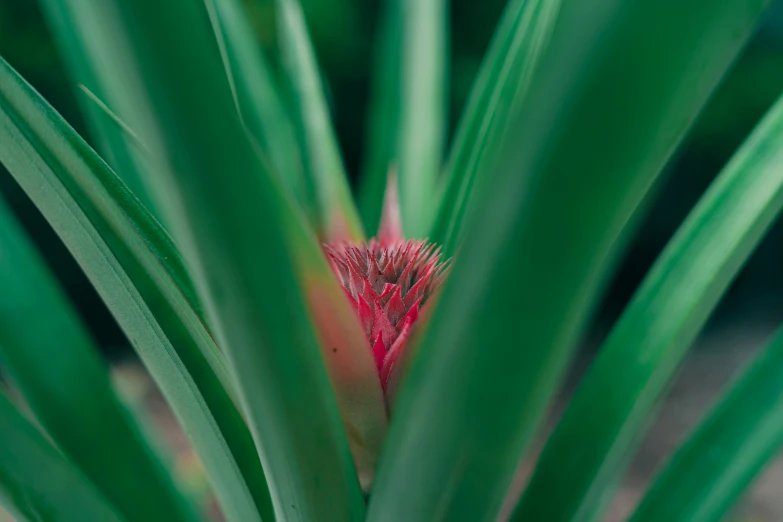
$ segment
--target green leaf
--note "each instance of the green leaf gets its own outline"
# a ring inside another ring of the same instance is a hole
[[[400,5],[400,0],[385,0],[382,10],[372,68],[370,102],[368,110],[366,155],[363,160],[362,173],[360,179],[358,199],[359,208],[365,229],[371,237],[376,236],[381,219],[388,174],[395,169],[397,160],[397,146],[401,92],[401,47],[402,35]]]
[[[777,453],[783,443],[783,388],[780,384],[783,380],[783,335],[779,332],[765,349],[759,354],[719,401],[698,428],[675,454],[667,466],[654,482],[630,520],[636,522],[668,520],[674,522],[702,522],[722,520],[724,515],[763,468]]]
[[[290,201],[256,154],[238,117],[213,35],[204,25],[205,7],[189,0],[143,0],[125,1],[115,0],[107,3],[116,8],[117,18],[105,23],[119,25],[133,54],[120,65],[137,79],[139,133],[146,138],[168,194],[177,194],[167,211],[196,274],[197,286],[204,296],[208,313],[232,371],[268,480],[277,518],[281,520],[361,520],[364,516],[364,503],[334,395],[325,370],[324,358],[343,352],[344,346],[326,347],[322,357],[297,271],[301,261],[289,238],[291,229],[305,231],[303,217],[294,213]],[[317,249],[315,238],[308,234],[309,245]],[[372,370],[369,353],[363,352]]]
[[[119,108],[132,115],[133,96],[127,89],[133,82],[126,72],[117,67],[117,61],[112,58],[111,52],[125,52],[117,37],[118,27],[98,23],[97,19],[101,9],[109,9],[108,5],[103,3],[92,5],[81,3],[71,6],[64,0],[41,0],[49,23],[54,29],[55,36],[67,59],[74,77],[78,81],[82,97],[87,98],[83,108],[88,117],[95,122],[100,138],[106,140],[110,155],[117,161],[122,169],[120,176],[128,187],[132,197],[136,197],[151,212],[155,209],[149,190],[141,185],[155,181],[155,176],[150,174],[149,153],[141,138],[133,131],[133,120],[121,117],[114,109]],[[158,221],[161,216],[158,208],[156,215],[137,218],[138,226],[144,228],[143,234],[164,267],[169,273],[203,321],[203,312],[192,282],[177,250],[166,232],[162,230]],[[99,75],[96,71],[112,71],[111,75]],[[134,179],[133,184],[127,181],[128,175]],[[138,215],[147,215],[141,210]]]
[[[93,343],[61,290],[0,198],[0,287],[4,288],[0,306],[0,362],[18,386],[38,419],[57,444],[128,520],[171,521],[193,520],[196,516],[188,507],[168,475],[113,392],[107,372]]]
[[[270,158],[275,172],[297,200],[303,209],[309,209],[312,204],[309,199],[305,182],[301,155],[292,123],[279,96],[272,72],[255,37],[243,5],[237,0],[204,0],[217,37],[224,65],[242,121],[263,151]]]
[[[264,476],[248,429],[232,397],[233,384],[217,347],[178,285],[179,258],[165,232],[117,177],[51,107],[4,62],[0,59],[0,159],[46,218],[71,252],[116,319],[164,394],[200,456],[228,520],[245,521],[259,520],[258,512],[271,512]]]
[[[516,469],[556,391],[618,249],[618,237],[710,93],[753,31],[769,1],[723,0],[640,0],[631,4],[617,0],[573,0],[562,4],[555,27],[504,147],[504,160],[477,183],[476,210],[466,229],[465,239],[399,393],[369,510],[369,521],[487,520],[497,516]]]
[[[553,28],[560,2],[544,0],[513,0],[508,3],[478,75],[458,127],[445,172],[444,186],[430,238],[433,242],[442,245],[446,255],[452,256],[459,246],[465,217],[470,207],[475,179],[493,166],[492,161],[511,122],[514,118]]]
[[[403,230],[406,237],[427,237],[433,217],[432,202],[437,195],[436,188],[441,167],[446,128],[446,113],[447,97],[445,76],[447,56],[446,28],[448,17],[445,0],[387,0],[394,4],[389,6],[383,34],[380,81],[394,82],[382,90],[378,86],[377,115],[379,121],[373,125],[390,125],[388,130],[374,132],[374,141],[388,139],[388,145],[376,145],[374,170],[366,173],[370,178],[365,181],[370,192],[362,197],[371,199],[370,205],[377,205],[379,216],[387,172],[396,168],[399,182],[400,206]],[[394,112],[399,113],[385,121],[379,120]]]
[[[99,60],[103,60],[102,67],[111,66],[104,54],[114,45],[113,28],[97,24],[88,10],[69,10],[61,0],[41,0],[40,4],[45,14],[49,25],[57,40],[61,54],[68,68],[71,78],[81,87],[76,90],[76,97],[85,116],[91,133],[94,137],[98,147],[118,174],[145,206],[160,218],[156,203],[151,196],[149,185],[156,179],[150,172],[150,166],[139,146],[118,123],[116,112],[125,113],[122,99],[109,96],[110,87],[95,73],[94,64]],[[95,41],[96,55],[89,57],[82,39],[91,39]],[[126,79],[120,71],[107,81],[122,85]]]
[[[712,184],[660,256],[611,332],[549,439],[526,491],[512,520],[594,520],[599,517],[646,426],[645,421],[720,298],[783,208],[783,102],[782,98]]]
[[[364,240],[362,225],[353,201],[335,133],[332,127],[314,51],[310,41],[304,16],[298,0],[277,0],[278,31],[284,64],[290,84],[297,128],[304,153],[305,172],[316,200],[318,225],[317,231],[320,238],[328,242],[347,240],[356,242]]]
[[[397,160],[400,204],[403,229],[406,237],[415,238],[427,237],[434,216],[432,210],[436,192],[437,181],[441,168],[445,134],[447,96],[445,74],[447,55],[446,29],[447,19],[446,0],[389,0],[399,2],[400,23],[399,40],[401,62],[399,94],[399,119],[396,131]]]
[[[56,520],[60,522],[82,522],[86,521],[119,522],[124,521],[89,480],[82,475],[59,451],[49,444],[33,425],[22,416],[4,394],[0,392],[0,502],[18,521]]]

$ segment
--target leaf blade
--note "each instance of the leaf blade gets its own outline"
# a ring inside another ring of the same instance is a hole
[[[783,97],[759,125],[702,197],[661,254],[609,335],[544,449],[527,489],[512,519],[525,521],[531,517],[552,520],[591,520],[600,515],[608,497],[643,429],[643,423],[722,295],[783,208],[783,155],[777,150],[783,150]],[[558,503],[547,503],[546,490],[558,483]]]
[[[349,241],[358,242],[364,240],[364,231],[353,201],[335,133],[332,127],[314,51],[308,34],[304,14],[298,0],[276,0],[277,21],[283,55],[283,62],[292,91],[295,119],[303,149],[306,174],[316,201],[318,225],[316,229],[320,238],[327,242]]]
[[[0,502],[19,520],[40,520],[43,516],[67,522],[80,522],[86,520],[100,520],[108,522],[123,522],[114,509],[100,494],[95,487],[54,448],[44,438],[33,425],[20,414],[4,393],[0,393],[0,443]]]
[[[290,203],[254,151],[237,115],[214,39],[203,26],[205,7],[185,0],[162,3],[147,0],[130,2],[113,1],[117,18],[133,51],[122,64],[137,80],[142,135],[148,136],[153,159],[170,194],[179,195],[167,209],[186,252],[231,369],[267,476],[277,518],[306,521],[315,517],[338,520],[361,520],[364,507],[355,471],[308,310],[293,266],[297,261],[285,231],[294,226],[304,231],[303,217],[291,212]],[[198,61],[180,59],[188,55],[198,55]],[[312,247],[315,238],[305,235]]]
[[[446,255],[453,256],[459,245],[465,217],[470,207],[475,179],[490,166],[505,133],[516,112],[551,32],[560,3],[543,1],[533,2],[519,0],[508,3],[478,75],[461,119],[445,170],[440,202],[430,236],[433,242],[442,245]]]
[[[396,136],[400,204],[403,230],[407,238],[425,238],[432,220],[431,204],[436,195],[436,185],[441,166],[445,135],[446,106],[447,100],[445,74],[447,47],[446,24],[447,16],[445,0],[420,1],[416,0],[391,0],[400,2],[402,62],[400,74],[400,118]]]
[[[194,520],[194,512],[181,495],[113,392],[106,369],[100,361],[95,347],[64,295],[0,198],[0,285],[4,290],[0,308],[0,360],[21,390],[39,420],[58,445],[111,502],[129,519],[160,520]],[[47,328],[40,328],[40,313],[46,309]]]
[[[69,10],[60,0],[43,0],[40,5],[45,12],[47,23],[57,38],[61,54],[67,66],[74,83],[84,87],[80,90],[76,90],[77,101],[102,152],[119,175],[148,209],[159,218],[161,217],[148,185],[155,180],[149,171],[149,165],[139,148],[112,116],[96,103],[96,99],[112,108],[119,107],[120,112],[124,114],[124,107],[121,99],[109,98],[107,87],[99,77],[95,70],[79,35],[79,31],[101,44],[95,48],[105,48],[113,45],[110,28],[95,24],[88,11]],[[122,74],[112,80],[122,82]]]
[[[232,91],[244,124],[275,167],[275,171],[303,208],[309,212],[312,205],[305,184],[301,154],[290,118],[286,111],[268,64],[247,20],[243,5],[235,0],[205,0],[221,50],[221,55],[232,86]]]
[[[466,231],[465,246],[458,255],[400,392],[369,510],[370,522],[401,520],[485,520],[497,515],[517,464],[554,393],[618,248],[617,238],[710,93],[752,31],[768,3],[692,1],[685,10],[676,0],[600,3],[576,0],[562,4],[547,48],[510,135],[505,158],[480,185],[475,214]],[[644,53],[648,46],[663,47],[660,53]],[[617,70],[634,71],[618,78]],[[594,153],[611,147],[612,154]],[[691,67],[698,56],[700,68]],[[405,472],[416,466],[416,475]]]
[[[365,229],[371,237],[377,235],[381,219],[388,174],[394,169],[397,156],[397,130],[399,126],[401,55],[399,42],[401,41],[401,21],[400,2],[396,0],[387,0],[382,7],[380,25],[376,42],[371,80],[370,105],[368,111],[366,135],[368,144],[359,181],[358,205]]]
[[[228,390],[232,388],[232,381],[222,365],[217,346],[175,282],[175,277],[161,268],[167,262],[159,256],[178,257],[162,229],[116,176],[52,108],[0,58],[0,159],[41,212],[70,251],[114,316],[159,386],[203,461],[208,475],[227,517],[231,520],[258,520],[258,510],[270,509],[264,477],[248,430]]]
[[[111,34],[112,28],[103,28],[95,22],[95,13],[83,6],[71,8],[61,0],[42,0],[42,8],[69,65],[70,70],[82,93],[81,100],[87,99],[81,107],[94,126],[98,139],[103,141],[108,152],[120,168],[119,176],[150,213],[134,212],[137,226],[143,231],[144,239],[155,253],[163,266],[180,288],[190,304],[203,320],[203,312],[189,275],[178,251],[159,223],[161,217],[147,185],[150,181],[150,166],[143,150],[143,144],[127,123],[106,104],[107,95],[113,82],[123,83],[126,79],[122,71],[117,71],[106,85],[95,70],[112,65],[103,53],[116,41]],[[108,101],[127,111],[128,94],[121,90]],[[101,50],[94,55],[89,55],[85,41],[98,42],[94,47]]]
[[[656,520],[691,521],[697,522],[720,520],[762,469],[779,450],[783,441],[783,397],[780,383],[783,376],[783,337],[778,333],[754,359],[723,395],[695,431],[677,451],[664,470],[660,473],[629,521],[640,522]]]

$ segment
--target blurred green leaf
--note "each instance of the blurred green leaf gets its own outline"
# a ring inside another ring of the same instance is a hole
[[[128,47],[133,50],[120,65],[137,79],[139,131],[149,146],[167,192],[178,196],[166,210],[196,275],[197,288],[202,291],[211,320],[231,368],[268,480],[277,518],[281,520],[361,520],[364,515],[364,503],[337,406],[297,274],[298,262],[286,232],[291,227],[305,228],[302,216],[293,213],[288,199],[258,157],[238,117],[213,35],[203,23],[207,15],[205,7],[189,0],[130,0],[106,2],[116,9],[117,18],[104,23],[120,25]],[[310,244],[317,249],[313,236],[308,236]],[[198,57],[183,61],[183,56]],[[343,346],[332,348],[339,353]]]
[[[0,198],[0,287],[4,289],[0,305],[0,361],[18,386],[38,419],[57,444],[114,505],[130,520],[169,521],[195,520],[195,513],[190,510],[168,475],[113,392],[107,372],[94,345],[56,282]]]
[[[119,522],[124,521],[90,481],[86,478],[43,437],[33,425],[22,416],[4,394],[0,391],[0,503],[19,521],[55,520],[59,522],[82,522],[86,521]]]
[[[252,29],[241,1],[237,0],[205,0],[218,42],[226,72],[243,122],[266,155],[271,159],[275,172],[303,208],[309,211],[312,203],[309,199],[304,177],[302,160],[293,125],[278,93],[274,78]]]
[[[401,89],[401,45],[402,37],[400,0],[385,0],[383,4],[372,65],[371,88],[367,122],[367,148],[363,163],[359,186],[358,202],[365,229],[370,237],[376,236],[379,227],[387,182],[387,175],[396,167]]]
[[[492,161],[502,142],[503,137],[518,111],[520,104],[553,28],[560,2],[545,0],[513,0],[508,3],[474,85],[458,127],[445,172],[444,186],[430,238],[434,242],[443,246],[446,255],[453,256],[459,245],[465,216],[470,206],[475,178],[492,166]]]
[[[514,515],[513,520],[594,520],[599,516],[645,427],[645,421],[720,298],[783,208],[783,102],[782,98],[713,183],[667,246],[613,329],[574,395],[539,459],[536,470]]]
[[[393,32],[401,37],[397,43],[400,47],[399,100],[396,138],[392,141],[396,146],[400,204],[403,230],[407,238],[425,238],[434,219],[433,202],[437,195],[436,186],[441,167],[445,136],[447,96],[445,73],[447,58],[447,26],[448,16],[446,0],[388,0],[400,3],[398,8],[400,29]]]
[[[103,155],[142,203],[160,219],[156,203],[151,196],[149,185],[156,179],[150,172],[150,167],[138,145],[117,122],[115,118],[95,101],[99,101],[115,113],[125,114],[127,107],[122,105],[122,101],[110,95],[112,91],[111,84],[124,85],[126,78],[121,70],[108,79],[100,78],[94,67],[96,63],[102,63],[101,67],[111,67],[111,62],[106,59],[106,54],[117,43],[113,36],[113,28],[98,24],[88,9],[69,10],[61,0],[40,0],[39,4],[44,11],[50,28],[56,37],[60,52],[68,68],[72,80],[84,88],[76,90],[76,97],[88,123],[89,129]],[[90,56],[84,43],[85,38],[94,41],[95,54]]]
[[[751,34],[769,1],[716,0],[641,0],[637,2],[574,0],[562,4],[555,27],[504,147],[503,161],[476,183],[476,211],[466,229],[465,239],[401,388],[369,509],[369,521],[487,520],[496,518],[513,476],[559,384],[612,261],[620,249],[617,238],[714,87]]]
[[[365,225],[372,236],[378,228],[389,173],[394,172],[398,177],[403,228],[407,237],[426,237],[434,215],[431,211],[441,165],[447,118],[445,111],[448,101],[445,77],[447,57],[447,16],[446,1],[386,0],[382,13],[376,46],[368,124],[368,149],[360,182],[360,206]]]
[[[343,290],[337,282],[331,269],[324,260],[322,249],[312,238],[312,234],[301,228],[301,220],[294,216],[290,219],[284,219],[287,238],[292,245],[301,283],[318,333],[344,420],[362,485],[366,488],[370,484],[385,435],[387,423],[382,394],[373,362],[370,356],[365,335],[359,325],[354,312],[346,303]],[[237,65],[241,67],[253,67],[247,60]],[[217,0],[217,4],[229,4],[228,0]],[[293,213],[292,208],[286,208],[282,212]],[[336,353],[332,347],[341,347]],[[275,129],[271,123],[268,128]]]
[[[758,355],[718,402],[698,428],[677,451],[667,466],[655,481],[630,520],[634,522],[649,522],[665,520],[673,522],[702,522],[722,520],[725,514],[763,468],[777,454],[783,442],[783,333],[779,332],[766,348]]]
[[[278,33],[283,56],[283,61],[290,83],[295,118],[304,154],[305,171],[316,200],[318,225],[317,230],[319,237],[328,242],[347,240],[356,242],[364,239],[362,224],[353,200],[326,102],[314,51],[308,34],[304,15],[298,0],[277,0]]]
[[[249,431],[232,397],[233,385],[220,353],[200,319],[184,296],[177,253],[164,231],[117,177],[50,106],[4,62],[0,59],[0,159],[46,218],[71,252],[116,319],[164,394],[201,458],[228,520],[258,520],[258,510],[270,512],[271,508],[262,470]]]

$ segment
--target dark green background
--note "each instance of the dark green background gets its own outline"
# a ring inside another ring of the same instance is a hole
[[[658,253],[698,197],[770,104],[783,90],[783,5],[778,3],[714,97],[672,165],[643,223],[608,292],[592,334],[599,335],[615,318]],[[328,86],[328,94],[349,172],[355,182],[361,164],[370,68],[379,0],[302,0]],[[80,132],[85,130],[56,50],[34,0],[0,0],[0,54],[22,73]],[[32,234],[107,353],[116,353],[127,345],[122,334],[70,256],[29,202],[0,166],[0,188]],[[732,288],[712,321],[724,323],[783,320],[783,225],[775,226]],[[451,0],[450,123],[452,130],[505,0]],[[261,44],[274,56],[274,16],[270,0],[247,1]]]

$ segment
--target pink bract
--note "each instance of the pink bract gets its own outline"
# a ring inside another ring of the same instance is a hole
[[[356,245],[348,243],[325,245],[326,252],[352,306],[356,312],[368,340],[384,390],[395,362],[403,351],[411,329],[422,308],[446,275],[448,262],[443,262],[439,247],[421,240],[411,240],[386,246],[373,239],[368,244]]]

